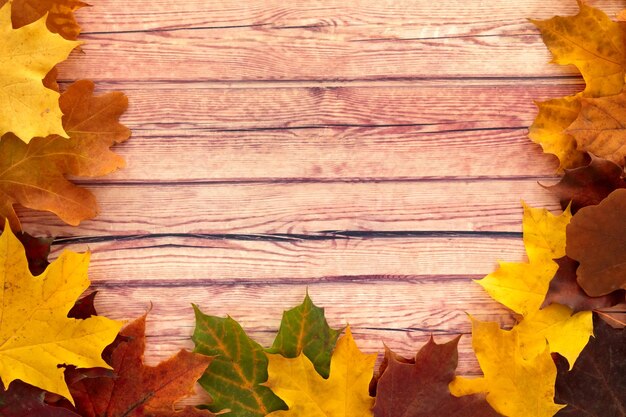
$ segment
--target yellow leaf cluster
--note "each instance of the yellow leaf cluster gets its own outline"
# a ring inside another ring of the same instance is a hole
[[[42,275],[36,277],[30,274],[24,248],[12,232],[7,223],[0,238],[0,297],[3,301],[0,307],[0,379],[6,388],[15,380],[20,380],[72,400],[64,378],[64,372],[60,365],[73,365],[80,368],[109,367],[101,357],[103,349],[113,341],[121,328],[121,323],[97,315],[82,321],[66,317],[77,299],[90,285],[87,273],[90,255],[65,252],[46,269]]]
[[[495,410],[506,416],[551,417],[563,407],[553,402],[555,388],[554,383],[557,373],[556,368],[545,344],[541,353],[526,360],[519,352],[519,332],[515,329],[508,331],[500,329],[497,323],[481,322],[472,318],[472,327],[473,347],[485,377],[478,379],[455,378],[449,387],[453,395],[460,396],[486,392],[486,399]]]
[[[338,340],[331,359],[329,379],[324,379],[315,369],[312,363],[303,353],[296,358],[290,359],[278,354],[267,354],[269,361],[267,386],[288,405],[289,410],[272,412],[266,417],[350,417],[354,416],[365,417],[373,415],[371,410],[375,399],[369,396],[369,385],[373,375],[373,368],[376,358],[375,354],[364,354],[359,351],[348,327],[344,336]]]
[[[557,217],[545,209],[536,209],[524,205],[523,228],[523,239],[529,262],[509,263],[500,263],[500,268],[477,282],[496,300],[522,316],[520,322],[509,331],[500,329],[498,323],[485,323],[472,319],[473,345],[485,377],[474,380],[456,378],[450,387],[454,395],[467,395],[479,392],[486,392],[488,401],[497,412],[510,417],[541,417],[554,415],[561,407],[553,402],[556,368],[549,353],[556,352],[565,357],[572,367],[593,333],[592,313],[588,311],[573,314],[569,307],[557,304],[541,309],[551,281],[558,269],[558,265],[554,260],[565,256],[566,228],[572,217],[569,207]]]
[[[544,152],[556,155],[560,162],[559,170],[575,168],[585,164],[587,151],[592,151],[590,147],[571,134],[568,128],[579,116],[582,103],[589,98],[610,96],[619,94],[623,91],[626,72],[626,30],[624,25],[610,19],[605,13],[578,0],[580,10],[576,16],[556,16],[545,21],[531,20],[539,29],[545,43],[553,55],[553,62],[562,65],[575,65],[587,83],[583,92],[576,95],[553,99],[538,103],[538,115],[529,130],[529,138],[542,146]],[[606,155],[595,153],[599,156],[609,159]]]
[[[54,134],[67,137],[62,125],[62,114],[59,104],[59,93],[43,86],[42,81],[55,65],[66,59],[71,51],[78,46],[79,42],[67,40],[57,34],[51,33],[46,26],[46,17],[42,18],[33,23],[13,30],[11,18],[11,3],[7,3],[0,10],[0,78],[0,137],[10,131],[27,143],[34,137],[43,137]]]

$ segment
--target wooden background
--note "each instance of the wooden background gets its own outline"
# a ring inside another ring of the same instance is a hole
[[[64,225],[53,216],[21,210],[27,232],[56,236],[54,256],[64,249],[94,252],[90,276],[98,294],[98,312],[119,319],[132,319],[153,306],[149,319],[148,362],[156,363],[183,347],[192,348],[193,301],[207,314],[234,316],[257,341],[269,346],[278,327],[282,311],[301,302],[307,288],[315,303],[325,308],[332,326],[350,323],[360,348],[367,352],[382,352],[384,343],[403,354],[412,355],[432,333],[440,342],[471,329],[466,313],[510,326],[513,317],[472,281],[494,270],[497,260],[523,261],[520,201],[557,210],[557,200],[536,183],[553,183],[557,162],[525,137],[536,112],[533,102],[582,90],[582,82],[573,69],[548,64],[550,57],[536,29],[525,19],[577,13],[575,0],[434,0],[189,0],[172,5],[170,0],[93,0],[94,6],[78,12],[86,45],[60,68],[63,81],[92,78],[101,92],[123,90],[132,104],[123,120],[133,131],[132,139],[115,149],[127,159],[128,167],[109,177],[79,181],[96,194],[101,208],[99,217],[76,228]],[[479,373],[468,335],[460,344],[460,372],[469,375]],[[626,6],[623,1],[589,1],[612,15]]]

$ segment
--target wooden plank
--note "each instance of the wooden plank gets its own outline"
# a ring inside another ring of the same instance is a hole
[[[92,186],[102,212],[96,219],[84,222],[80,228],[69,228],[51,214],[25,210],[20,213],[25,230],[36,235],[65,236],[95,236],[151,234],[237,234],[241,235],[268,234],[329,235],[328,231],[480,231],[519,232],[521,227],[521,200],[532,206],[559,209],[556,197],[536,183],[536,179],[523,180],[439,181],[403,182],[319,183],[200,184]]]
[[[95,80],[124,80],[161,81],[165,80],[224,81],[293,80],[365,80],[468,77],[484,78],[499,77],[549,77],[579,75],[574,68],[548,64],[550,56],[538,34],[495,36],[467,36],[439,39],[373,39],[367,36],[371,30],[345,33],[339,28],[333,28],[329,31],[311,31],[304,28],[291,28],[271,30],[260,27],[231,29],[204,29],[161,32],[127,32],[84,35],[83,54],[75,53],[60,66],[62,79],[89,78]]]
[[[132,129],[169,129],[192,130],[204,129],[224,131],[263,129],[296,129],[320,127],[392,127],[411,126],[421,128],[416,132],[435,132],[455,130],[504,128],[525,128],[531,124],[537,112],[534,102],[576,93],[584,88],[581,84],[564,81],[547,83],[525,82],[479,82],[458,80],[453,82],[434,82],[424,81],[400,83],[316,84],[293,84],[285,87],[271,83],[255,85],[249,88],[230,88],[230,84],[180,83],[165,82],[151,83],[126,82],[108,83],[97,86],[100,91],[121,90],[129,96],[130,108],[122,120]]]
[[[210,283],[187,287],[104,287],[98,288],[97,305],[99,313],[115,319],[126,320],[132,319],[151,309],[148,322],[149,356],[154,363],[180,348],[193,346],[188,339],[193,332],[194,316],[191,303],[197,304],[206,314],[234,317],[261,345],[270,346],[278,328],[283,311],[299,304],[308,290],[316,304],[325,307],[327,320],[334,327],[341,327],[349,323],[353,329],[362,349],[371,352],[382,352],[382,342],[410,356],[432,334],[448,340],[453,334],[469,334],[471,327],[466,312],[482,320],[498,321],[503,326],[511,326],[513,319],[509,311],[492,300],[482,289],[467,278],[439,277],[407,277],[390,282],[383,277],[363,277],[371,284],[365,285],[361,282],[337,282],[289,284],[225,285]],[[468,365],[472,360],[471,354],[461,360]],[[469,338],[465,338],[466,353],[469,353]]]
[[[313,2],[306,0],[296,0],[286,3],[280,0],[249,1],[245,2],[233,0],[189,0],[174,7],[167,0],[135,1],[130,8],[124,0],[100,0],[90,8],[79,12],[78,17],[87,32],[149,31],[205,27],[210,28],[252,26],[279,28],[302,26],[313,28],[366,26],[381,27],[375,32],[387,36],[436,37],[471,35],[494,35],[520,33],[527,29],[525,18],[548,18],[555,14],[565,15],[577,13],[576,3],[556,0],[526,0],[522,2],[512,2],[508,0],[493,0],[488,3],[480,2],[467,2],[461,7],[453,0],[441,0],[435,3],[416,0],[361,0],[357,2],[348,2],[340,0],[328,0]],[[610,15],[614,15],[623,9],[623,4],[615,0],[591,1],[594,6],[599,7]]]
[[[138,8],[115,4],[122,0],[110,0],[98,5],[92,15],[88,9],[81,13],[88,43],[84,46],[87,56],[73,57],[69,73],[95,79],[135,79],[224,80],[363,79],[433,77],[532,77],[576,74],[573,68],[548,65],[548,54],[535,29],[524,19],[548,17],[554,13],[574,14],[576,5],[552,1],[511,2],[500,0],[487,6],[477,2],[462,9],[453,1],[430,3],[408,0],[390,3],[368,1],[364,4],[350,6],[336,0],[313,8],[308,1],[289,6],[274,0],[270,3],[244,4],[230,0],[221,2],[217,6],[196,0],[174,11],[167,3],[139,2]],[[610,13],[618,12],[622,6],[614,0],[600,3]],[[126,30],[113,35],[105,32]]]
[[[328,128],[225,132],[212,132],[201,130],[160,129],[147,131],[135,130],[132,139],[114,149],[127,160],[127,166],[111,175],[86,181],[90,183],[132,183],[279,181],[350,181],[546,177],[554,177],[558,164],[556,157],[542,153],[541,147],[528,140],[526,129],[502,129],[422,133],[420,127],[399,127],[382,128]]]
[[[293,238],[272,241],[262,236],[249,236],[241,240],[221,239],[199,236],[149,236],[114,239],[98,237],[76,243],[59,241],[53,248],[53,258],[64,249],[79,251],[92,250],[91,277],[93,281],[139,286],[157,282],[170,282],[183,286],[200,280],[204,282],[214,280],[225,285],[244,284],[248,282],[282,282],[286,279],[296,282],[306,279],[341,276],[383,275],[389,277],[400,275],[485,275],[496,268],[496,260],[517,261],[524,259],[522,241],[519,237],[458,235],[453,233],[443,236],[428,236],[367,239],[337,239],[309,240]]]

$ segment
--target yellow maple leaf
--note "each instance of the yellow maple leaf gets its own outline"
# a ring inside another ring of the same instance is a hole
[[[525,358],[529,359],[543,352],[547,340],[551,352],[557,352],[567,358],[571,367],[593,333],[592,312],[581,312],[572,316],[572,310],[565,306],[554,304],[540,311],[548,290],[550,282],[559,268],[554,260],[565,256],[566,228],[572,217],[569,206],[561,215],[556,216],[545,209],[536,209],[524,205],[523,230],[523,238],[529,262],[525,263],[501,263],[499,269],[477,282],[496,300],[524,317],[518,326],[520,349]]]
[[[27,143],[34,137],[44,137],[52,134],[56,134],[67,137],[62,125],[62,113],[59,107],[59,93],[43,86],[42,80],[56,64],[66,59],[71,51],[81,43],[67,40],[58,35],[51,33],[46,26],[46,17],[18,29],[13,29],[11,19],[11,3],[7,3],[0,10],[0,83],[0,137],[10,131]]]
[[[538,114],[529,129],[528,137],[534,142],[542,146],[543,152],[555,155],[560,161],[559,171],[575,168],[584,165],[585,161],[585,153],[581,151],[577,150],[577,144],[574,138],[565,131],[576,119],[580,111],[580,95],[576,95],[534,103],[538,106]]]
[[[563,65],[574,64],[581,73],[586,83],[585,96],[597,97],[618,94],[623,90],[626,64],[626,35],[619,23],[613,21],[602,11],[577,0],[580,8],[579,14],[572,16],[556,16],[545,21],[531,20],[540,30],[545,43],[553,55],[553,62]]]
[[[524,358],[529,359],[539,355],[545,350],[547,341],[551,352],[557,352],[567,359],[571,369],[574,363],[588,342],[589,338],[593,333],[592,311],[583,311],[572,315],[573,311],[569,307],[558,304],[552,304],[527,316],[515,327],[519,335],[520,351]]]
[[[551,417],[565,406],[553,403],[557,370],[545,342],[542,352],[530,359],[525,359],[520,351],[519,336],[517,329],[509,331],[500,329],[497,323],[479,321],[472,318],[472,344],[482,370],[484,374],[483,378],[471,379],[456,377],[449,386],[451,392],[455,397],[485,392],[488,403],[498,412],[509,417]]]
[[[90,255],[65,252],[39,276],[35,277],[30,274],[24,248],[12,232],[7,222],[0,238],[0,297],[3,301],[0,307],[0,379],[6,388],[14,380],[20,380],[72,400],[70,393],[64,379],[64,372],[58,365],[72,365],[82,368],[102,367],[110,368],[101,357],[103,349],[113,341],[121,328],[121,323],[97,315],[82,321],[66,317],[76,300],[88,287],[90,283],[86,273]]]
[[[536,209],[524,205],[523,226],[523,239],[529,261],[528,263],[518,263],[502,262],[499,269],[482,279],[477,281],[494,299],[516,312],[525,316],[532,312],[539,310],[546,296],[550,282],[558,269],[558,264],[553,260],[565,256],[565,230],[572,217],[569,207],[560,215],[556,216],[545,209]]]
[[[369,396],[369,385],[373,375],[373,368],[377,355],[362,354],[359,350],[348,327],[345,335],[338,340],[331,359],[329,378],[325,379],[318,374],[310,360],[302,354],[292,360],[277,354],[267,354],[269,361],[267,386],[288,405],[289,410],[272,412],[266,417],[349,417],[356,416],[363,417],[372,416],[373,398]]]

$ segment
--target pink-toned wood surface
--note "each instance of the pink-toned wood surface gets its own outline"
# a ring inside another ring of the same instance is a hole
[[[95,79],[100,92],[123,90],[130,97],[130,108],[123,120],[133,131],[133,138],[117,148],[129,165],[110,177],[80,181],[97,195],[102,213],[74,229],[50,215],[21,210],[25,229],[33,234],[57,236],[53,256],[64,249],[93,251],[91,273],[100,312],[117,319],[133,319],[153,306],[148,325],[148,362],[155,363],[183,347],[192,348],[192,301],[209,314],[234,316],[261,344],[270,345],[284,310],[300,303],[307,289],[316,303],[325,307],[331,325],[351,324],[358,344],[367,352],[382,352],[384,343],[401,354],[412,355],[432,333],[441,341],[471,329],[465,313],[509,325],[513,317],[471,280],[493,271],[497,260],[518,261],[525,259],[521,239],[521,201],[557,210],[557,200],[537,183],[553,183],[557,163],[525,137],[536,112],[533,101],[561,96],[581,89],[582,81],[572,68],[549,65],[549,54],[528,19],[576,13],[575,0],[426,1],[422,0],[189,0],[175,5],[165,0],[98,0],[78,13],[86,44],[61,67],[62,84],[84,77]],[[471,375],[479,373],[467,335],[461,341],[460,373]],[[612,15],[624,7],[620,0],[589,1]]]

